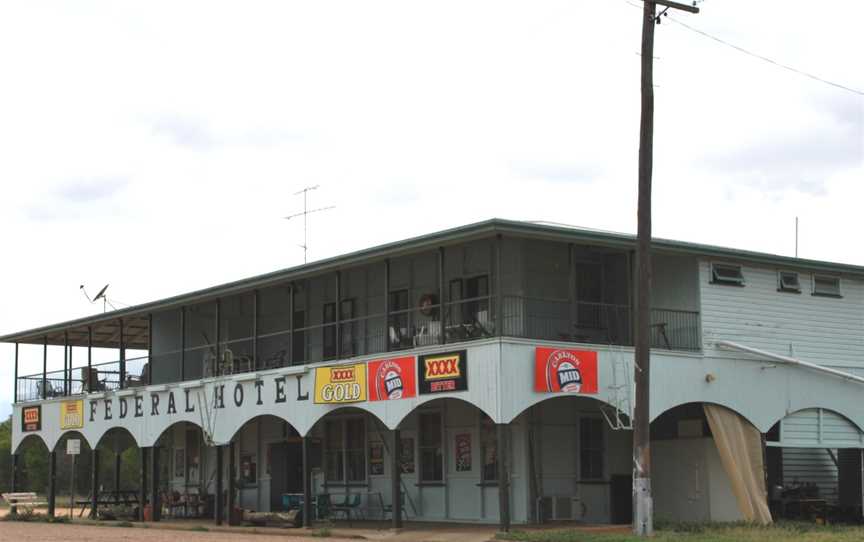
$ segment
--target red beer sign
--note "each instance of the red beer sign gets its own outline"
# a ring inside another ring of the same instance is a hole
[[[596,394],[598,390],[597,359],[597,352],[591,351],[537,347],[535,351],[534,378],[534,390],[538,392]]]
[[[392,400],[416,397],[416,369],[415,360],[413,356],[368,362],[369,401]]]

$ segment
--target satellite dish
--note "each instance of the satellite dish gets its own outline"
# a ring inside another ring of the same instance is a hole
[[[93,299],[94,302],[99,299],[105,297],[105,293],[109,285],[110,284],[106,284],[96,295]]]

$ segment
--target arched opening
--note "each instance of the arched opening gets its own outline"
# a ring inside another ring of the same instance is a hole
[[[727,406],[713,403],[692,402],[675,406],[657,416],[651,423],[651,468],[655,518],[659,520],[696,522],[715,521],[770,521],[765,495],[763,438],[759,430],[747,417]]]
[[[56,460],[55,485],[56,489],[55,496],[56,501],[55,515],[71,517],[83,515],[89,504],[89,497],[91,484],[92,456],[90,444],[84,436],[78,431],[65,431],[58,440],[54,448]]]
[[[193,518],[213,518],[216,499],[216,478],[217,466],[216,448],[207,445],[201,427],[194,423],[186,421],[179,421],[165,428],[149,451],[148,475],[152,486],[154,473],[157,481],[157,490],[160,508],[158,517],[170,519]],[[153,473],[153,459],[152,454],[156,454],[157,472]]]
[[[24,437],[13,452],[15,456],[12,461],[17,461],[17,467],[14,474],[15,478],[15,490],[21,492],[33,492],[38,494],[40,503],[47,501],[47,497],[49,473],[49,450],[41,436],[35,434],[31,434]]]
[[[824,408],[807,408],[790,413],[776,422],[766,434],[766,466],[770,506],[775,517],[789,519],[807,518],[825,508],[838,511],[835,519],[860,520],[862,507],[861,471],[864,466],[864,433],[856,424],[840,413]]]
[[[241,426],[231,438],[229,454],[226,460],[226,477],[235,477],[227,485],[235,491],[229,498],[231,503],[247,511],[284,511],[299,505],[299,500],[285,496],[303,494],[302,437],[293,425],[280,417],[269,415],[261,415],[250,419]]]
[[[344,406],[330,411],[315,422],[306,435],[308,450],[310,484],[317,517],[335,519],[383,519],[389,499],[390,480],[386,463],[392,434],[381,420],[366,410],[350,406]]]
[[[541,523],[559,520],[574,520],[596,523],[626,524],[632,520],[632,435],[628,417],[602,401],[589,397],[564,394],[551,395],[526,409],[513,420],[514,443],[522,442],[521,449],[513,449],[513,464],[521,467],[520,478],[525,480],[523,491],[527,497],[526,521]],[[514,482],[513,492],[519,492],[518,484]]]
[[[95,447],[97,467],[97,517],[107,519],[137,519],[139,515],[141,484],[141,452],[135,437],[124,427],[112,427],[101,436]],[[92,468],[93,454],[91,454],[91,466],[88,471],[87,498],[82,500],[81,506],[85,509],[88,505],[84,501],[92,501]]]

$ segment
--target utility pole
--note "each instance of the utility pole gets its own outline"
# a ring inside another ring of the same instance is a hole
[[[308,248],[307,233],[307,216],[312,213],[323,211],[335,208],[335,206],[329,206],[307,211],[307,198],[308,192],[317,189],[321,185],[316,185],[314,186],[306,187],[293,195],[303,195],[304,204],[302,213],[297,213],[283,218],[287,220],[301,216],[303,216],[304,235],[304,241],[302,245],[298,245],[304,250],[304,264],[307,263],[307,252]]]
[[[651,484],[650,424],[650,304],[651,268],[651,194],[653,159],[653,126],[654,106],[653,73],[654,34],[655,26],[670,8],[696,13],[700,10],[696,7],[666,0],[644,0],[641,53],[641,111],[638,174],[637,276],[635,363],[635,405],[633,415],[633,531],[638,536],[653,536],[653,502]],[[666,7],[658,16],[656,4]]]

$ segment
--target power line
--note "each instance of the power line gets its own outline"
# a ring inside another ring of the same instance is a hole
[[[664,11],[663,15],[669,20],[689,30],[733,49],[747,55],[771,64],[775,66],[822,83],[859,95],[864,96],[864,91],[856,89],[831,81],[764,56],[729,42],[706,32],[698,29],[669,16]],[[627,4],[632,6],[641,10],[642,6],[628,0],[624,0]]]
[[[858,90],[820,77],[813,74],[782,63],[756,53],[750,51],[744,48],[728,42],[722,39],[695,28],[672,17],[668,17],[669,20],[689,30],[748,55],[776,66],[825,84],[859,95],[864,96],[864,91]]]

